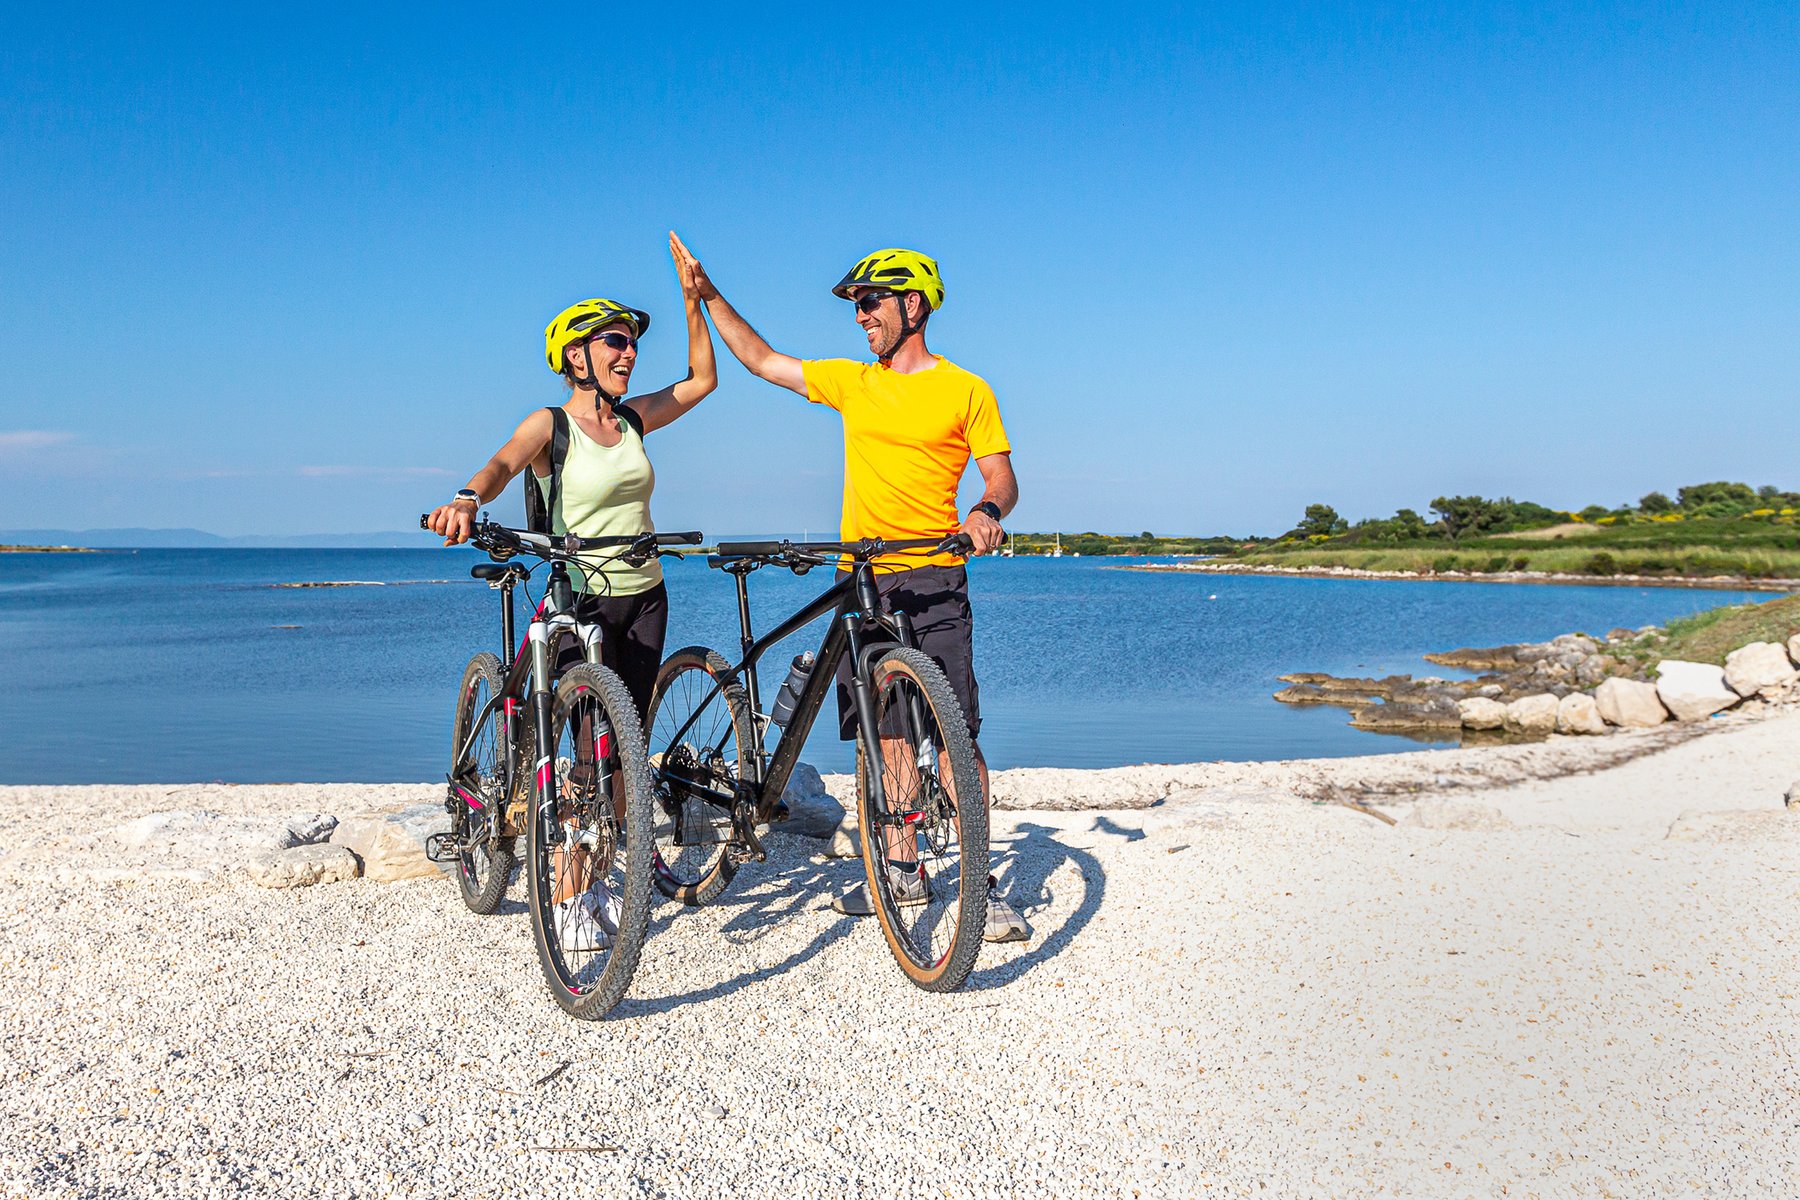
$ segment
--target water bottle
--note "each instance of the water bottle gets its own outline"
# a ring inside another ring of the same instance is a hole
[[[795,657],[789,671],[778,692],[770,717],[773,724],[785,727],[792,718],[814,665],[815,657],[813,652],[809,650]]]

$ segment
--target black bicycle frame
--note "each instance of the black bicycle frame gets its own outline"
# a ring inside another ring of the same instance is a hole
[[[759,639],[753,636],[748,600],[747,575],[764,564],[748,558],[722,566],[736,578],[743,658],[727,670],[670,741],[680,741],[706,706],[734,679],[743,676],[753,721],[761,711],[756,665],[766,651],[830,611],[838,614],[827,628],[810,675],[788,723],[772,752],[765,749],[759,728],[748,780],[756,820],[738,831],[755,847],[754,824],[765,823],[773,814],[845,654],[852,662],[851,689],[859,729],[867,746],[879,746],[878,722],[866,664],[868,650],[893,644],[917,646],[907,614],[882,615],[871,563],[860,562],[819,596]],[[700,784],[682,780],[691,791],[735,810],[738,797],[726,796]],[[882,803],[880,771],[868,772],[873,801]],[[866,637],[870,624],[892,633],[892,638]]]

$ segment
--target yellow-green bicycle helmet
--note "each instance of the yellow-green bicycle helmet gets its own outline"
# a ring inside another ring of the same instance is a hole
[[[631,324],[636,337],[640,338],[649,330],[650,316],[641,310],[632,309],[606,298],[594,298],[581,301],[565,309],[550,322],[545,331],[546,360],[552,371],[561,374],[566,368],[564,353],[569,345],[585,340],[593,330],[621,319]]]
[[[832,290],[839,297],[849,299],[851,289],[859,287],[877,287],[900,291],[918,291],[925,297],[929,312],[940,308],[945,298],[945,290],[936,260],[916,251],[899,248],[890,248],[872,252],[857,262]]]

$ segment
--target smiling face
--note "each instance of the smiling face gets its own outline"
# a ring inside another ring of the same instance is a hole
[[[923,314],[925,304],[923,296],[915,292],[894,293],[880,288],[859,287],[852,290],[855,319],[866,335],[871,352],[878,358],[885,359],[894,354],[905,335],[903,331],[910,320],[915,327]],[[872,312],[864,310],[862,299],[867,296],[881,297]]]
[[[572,379],[579,383],[592,378],[606,395],[616,399],[626,394],[637,355],[635,332],[629,321],[617,320],[595,330],[586,341],[571,344],[564,350]],[[616,335],[613,340],[627,339],[629,343],[621,348],[606,344],[608,335]]]

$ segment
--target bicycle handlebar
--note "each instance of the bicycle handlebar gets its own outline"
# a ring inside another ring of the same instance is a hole
[[[485,519],[474,524],[469,540],[478,547],[493,553],[496,549],[508,554],[523,551],[544,559],[571,559],[587,551],[641,546],[641,552],[647,555],[656,549],[666,546],[701,544],[705,536],[699,531],[582,537],[570,534],[556,535],[506,527]],[[420,527],[430,531],[430,514],[421,514]]]
[[[965,533],[959,532],[940,539],[911,539],[891,540],[871,538],[855,542],[795,542],[786,540],[725,542],[717,543],[715,557],[721,560],[751,558],[792,559],[800,561],[821,560],[829,556],[848,556],[858,561],[866,561],[885,554],[929,551],[967,556],[973,549],[973,540]]]

